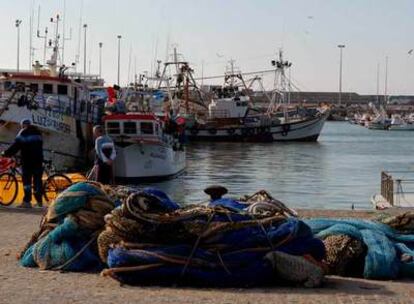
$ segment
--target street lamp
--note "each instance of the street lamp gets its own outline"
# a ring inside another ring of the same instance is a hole
[[[84,31],[84,77],[86,77],[87,61],[87,52],[86,54],[87,48],[87,41],[86,37],[87,29],[87,24],[85,24],[83,25]]]
[[[102,69],[102,51],[103,43],[101,42],[99,42],[99,76],[101,79]]]
[[[339,106],[341,106],[342,84],[342,62],[343,52],[343,48],[345,48],[345,45],[341,44],[337,46],[340,50],[340,61],[339,78],[339,101],[338,99]]]
[[[15,21],[15,25],[17,29],[17,72],[19,72],[20,58],[20,26],[22,22],[23,21],[18,19]]]
[[[122,36],[120,35],[117,36],[118,40],[118,67],[117,80],[117,84],[120,85],[120,44]]]

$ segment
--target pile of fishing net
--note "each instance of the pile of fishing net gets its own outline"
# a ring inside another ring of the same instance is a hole
[[[73,185],[60,194],[57,198],[49,207],[47,213],[42,219],[39,231],[34,234],[19,256],[21,265],[28,267],[38,267],[43,270],[57,270],[80,271],[101,269],[104,265],[98,256],[96,239],[104,227],[104,216],[110,212],[115,206],[115,199],[108,196],[100,184],[95,183],[81,182]]]
[[[403,277],[414,278],[414,212],[408,212],[397,216],[392,216],[376,220],[350,219],[317,218],[305,220],[305,223],[310,226],[315,236],[323,240],[326,250],[326,257],[324,261],[327,267],[327,273],[344,276],[363,277],[367,279],[393,279]]]
[[[252,286],[283,283],[296,283],[311,287],[319,286],[323,278],[323,272],[319,262],[324,258],[325,252],[324,245],[321,240],[314,238],[311,229],[305,223],[292,215],[292,211],[263,191],[243,200],[220,199],[211,201],[207,206],[197,205],[182,207],[169,199],[162,191],[147,189],[130,195],[124,203],[105,217],[106,226],[98,239],[99,254],[103,262],[110,266],[102,273],[124,283],[133,285],[140,284],[210,286]]]

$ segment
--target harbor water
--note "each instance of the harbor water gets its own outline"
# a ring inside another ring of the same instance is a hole
[[[175,179],[151,185],[162,189],[179,202],[194,203],[209,199],[202,190],[209,185],[218,184],[227,187],[231,196],[238,197],[245,194],[251,194],[260,189],[266,189],[275,197],[292,207],[299,208],[350,209],[353,204],[356,209],[371,209],[370,197],[380,191],[380,174],[382,170],[414,170],[414,132],[371,130],[344,122],[327,122],[317,143],[269,143],[263,144],[241,143],[192,143],[187,148],[187,171]]]

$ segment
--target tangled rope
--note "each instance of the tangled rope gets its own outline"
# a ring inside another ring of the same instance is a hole
[[[195,205],[181,208],[169,199],[165,194],[144,191],[131,194],[125,202],[105,217],[105,229],[98,238],[98,249],[101,260],[107,263],[110,268],[103,271],[102,274],[129,284],[148,284],[154,282],[158,284],[178,284],[230,286],[246,286],[270,282],[275,275],[271,259],[286,260],[286,256],[265,257],[269,252],[281,251],[288,255],[299,256],[294,261],[306,265],[313,262],[304,261],[302,255],[312,256],[316,260],[321,260],[324,255],[323,242],[313,238],[309,228],[299,220],[280,213],[280,206],[251,214],[247,211],[242,212],[220,206],[207,206]],[[320,284],[323,272],[314,274],[320,279],[311,279],[308,285],[313,286]],[[309,276],[306,271],[302,276],[298,275],[296,282],[306,283]],[[257,195],[255,203],[267,203]],[[283,263],[276,263],[278,268],[283,269]]]
[[[83,270],[98,267],[100,263],[96,253],[97,249],[96,240],[98,235],[103,228],[105,223],[104,218],[105,214],[109,213],[115,206],[99,185],[86,182],[73,185],[60,194],[54,202],[49,207],[47,212],[41,221],[39,230],[35,232],[18,257],[23,266],[32,267],[38,267],[44,270],[48,269],[71,270]]]

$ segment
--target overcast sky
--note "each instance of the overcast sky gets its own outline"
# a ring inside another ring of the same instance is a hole
[[[414,47],[414,0],[207,0],[66,0],[66,35],[72,27],[72,39],[66,41],[65,56],[66,65],[74,62],[79,49],[79,29],[81,9],[83,2],[82,23],[88,23],[87,40],[87,60],[90,64],[92,73],[98,73],[98,43],[103,41],[103,76],[109,84],[116,82],[117,68],[117,35],[122,35],[121,68],[121,83],[127,83],[128,75],[133,75],[136,66],[137,73],[153,70],[155,58],[165,60],[168,46],[177,46],[180,53],[192,64],[199,77],[204,66],[204,76],[223,74],[228,60],[233,59],[241,70],[247,72],[268,69],[278,49],[282,47],[286,58],[293,62],[292,77],[302,91],[337,91],[339,75],[339,53],[338,44],[345,44],[343,63],[343,91],[376,94],[377,64],[380,63],[380,91],[384,93],[385,56],[389,56],[389,93],[394,94],[414,94],[414,51],[411,56],[408,51]],[[16,19],[21,19],[21,68],[29,68],[30,6],[35,7],[34,34],[35,59],[43,60],[42,40],[35,38],[37,27],[37,11],[40,4],[40,28],[42,33],[47,25],[52,30],[49,18],[58,13],[63,14],[64,0],[0,0],[0,26],[1,32],[0,55],[0,68],[16,68],[17,31],[14,24]],[[83,43],[82,39],[80,64],[77,69],[83,72]]]

